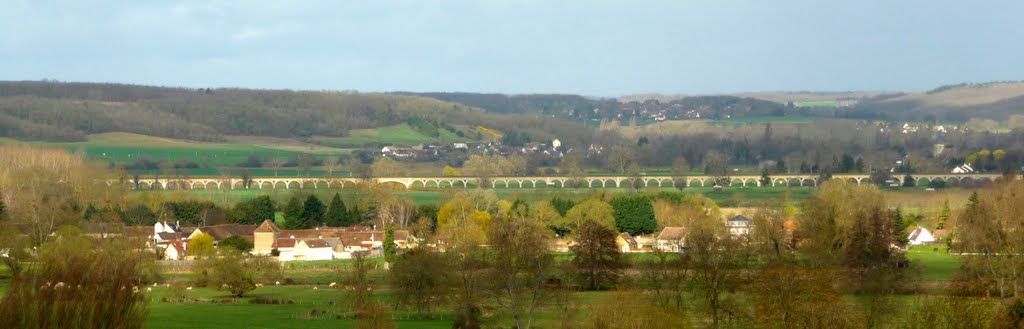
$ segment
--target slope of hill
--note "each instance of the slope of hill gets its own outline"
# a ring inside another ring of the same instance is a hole
[[[611,111],[617,108],[618,102],[613,99],[592,99],[577,95],[547,94],[515,95],[455,92],[447,93],[434,92],[430,93],[418,93],[400,92],[395,94],[421,96],[483,109],[490,112],[499,113],[536,113],[561,117],[571,117],[580,118],[586,113],[592,113],[594,109],[601,111]]]
[[[0,81],[0,136],[18,139],[60,142],[86,141],[89,135],[114,132],[123,132],[186,140],[209,142],[231,142],[233,136],[269,137],[307,141],[313,137],[346,138],[354,131],[393,126],[409,123],[431,138],[458,131],[450,127],[457,125],[473,127],[481,125],[500,131],[516,131],[542,138],[557,137],[581,142],[597,133],[581,124],[541,118],[531,115],[511,115],[484,112],[476,107],[452,103],[432,98],[396,94],[234,89],[193,89],[94,83],[66,83],[42,81]]]
[[[801,91],[799,92],[752,92],[735,94],[733,96],[754,98],[784,104],[791,102],[796,103],[822,102],[833,101],[845,98],[859,99],[870,98],[888,94],[893,94],[896,92],[870,91],[827,92],[819,92]]]
[[[940,87],[927,92],[906,94],[894,96],[880,96],[861,103],[855,108],[845,115],[850,117],[892,119],[920,121],[929,121],[933,120],[944,121],[963,122],[973,118],[983,118],[1003,121],[1015,114],[1024,114],[1024,82],[996,82],[979,84],[961,84]]]

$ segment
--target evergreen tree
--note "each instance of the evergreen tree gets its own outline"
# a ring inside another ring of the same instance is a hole
[[[324,217],[324,221],[325,225],[334,227],[345,226],[349,213],[339,194],[335,193],[331,201],[328,209]]]
[[[764,167],[762,171],[762,175],[760,179],[760,184],[762,188],[766,188],[772,184],[772,180],[770,176],[768,166]]]
[[[309,228],[309,227],[322,225],[324,220],[324,215],[326,211],[326,207],[318,198],[313,195],[309,195],[306,199],[303,205],[303,208],[301,216],[304,224],[304,228]]]
[[[386,232],[382,247],[384,255],[385,261],[388,263],[393,263],[396,258],[396,245],[394,241],[394,230],[391,226],[387,226]]]
[[[361,223],[362,221],[362,216],[363,212],[357,204],[351,208],[345,221],[344,226],[349,226]]]
[[[856,161],[851,155],[844,153],[842,157],[841,168],[840,172],[845,173],[850,173],[856,169]]]
[[[639,195],[628,196],[620,195],[612,200],[611,204],[614,210],[615,225],[618,230],[622,232],[626,232],[635,235],[651,233],[657,230],[657,222],[651,200],[647,196]]]
[[[892,219],[893,223],[892,228],[892,232],[893,238],[899,245],[904,246],[909,243],[909,237],[907,233],[907,229],[909,225],[906,219],[904,218],[901,207],[897,207],[893,214]]]
[[[231,213],[232,221],[241,224],[258,224],[265,220],[273,220],[275,216],[275,206],[269,195],[265,195],[237,203]]]
[[[285,226],[290,229],[296,229],[305,227],[306,224],[302,222],[303,218],[303,206],[302,202],[297,195],[293,195],[289,200],[283,210],[285,221],[286,219]]]
[[[939,214],[938,219],[938,224],[936,229],[944,229],[947,222],[951,216],[952,211],[948,199],[944,201],[944,202]]]
[[[549,203],[559,214],[559,215],[564,217],[570,209],[575,206],[575,202],[571,200],[561,198],[556,196],[551,199]]]

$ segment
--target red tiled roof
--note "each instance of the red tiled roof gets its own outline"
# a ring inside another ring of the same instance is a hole
[[[330,247],[327,241],[326,241],[322,239],[305,239],[307,240],[302,240],[305,245],[309,248],[328,248]]]
[[[624,232],[619,235],[627,242],[625,243],[627,243],[632,246],[636,246],[637,244],[636,240],[627,232]]]
[[[258,226],[254,232],[281,232],[280,228],[271,221],[269,220],[265,220]]]
[[[294,248],[296,243],[296,239],[286,238],[280,238],[275,240],[271,247],[274,248]]]
[[[197,228],[203,233],[211,235],[214,239],[216,241],[222,240],[231,236],[252,236],[256,228],[256,225],[230,224],[225,224],[221,225],[216,225]]]
[[[687,229],[684,227],[665,227],[662,232],[658,235],[657,240],[670,240],[677,241],[683,239],[687,233]]]

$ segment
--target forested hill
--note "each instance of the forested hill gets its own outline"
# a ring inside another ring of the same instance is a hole
[[[590,98],[577,95],[551,94],[537,94],[515,95],[471,93],[412,93],[403,92],[395,94],[421,96],[483,109],[490,112],[524,114],[531,113],[557,117],[572,120],[595,120],[637,116],[642,117],[646,114],[662,113],[671,118],[678,119],[685,118],[687,112],[701,112],[701,117],[716,119],[729,117],[733,118],[796,115],[810,115],[805,111],[799,114],[796,109],[780,103],[747,97],[740,97],[727,95],[713,96],[694,96],[671,99],[660,97],[649,99],[631,96],[622,99],[606,98]]]
[[[524,115],[508,115],[488,113],[473,107],[419,96],[371,93],[235,89],[193,89],[114,84],[35,81],[0,81],[0,136],[26,140],[63,141],[83,141],[88,134],[111,132],[128,132],[154,136],[204,141],[219,141],[230,135],[266,136],[288,138],[304,138],[310,136],[345,136],[353,129],[375,128],[409,122],[430,122],[473,127],[483,125],[493,130],[526,133],[540,138],[569,135],[564,138],[581,142],[594,137],[597,132],[579,124]]]
[[[399,92],[395,94],[422,96],[484,109],[490,112],[501,113],[536,113],[561,117],[585,118],[587,114],[592,114],[596,108],[600,112],[611,112],[619,109],[619,103],[614,99],[601,99],[587,98],[579,95],[553,94],[510,95],[490,93],[438,92],[417,93]]]

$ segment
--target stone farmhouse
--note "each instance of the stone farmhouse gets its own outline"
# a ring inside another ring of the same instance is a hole
[[[369,252],[382,249],[386,232],[363,226],[341,227],[337,228],[325,227],[301,230],[282,230],[270,220],[266,220],[253,231],[254,254],[261,255],[277,255],[280,261],[346,259],[351,258],[353,252]],[[394,235],[395,245],[399,248],[408,248],[416,245],[418,241],[406,230],[395,230]]]

